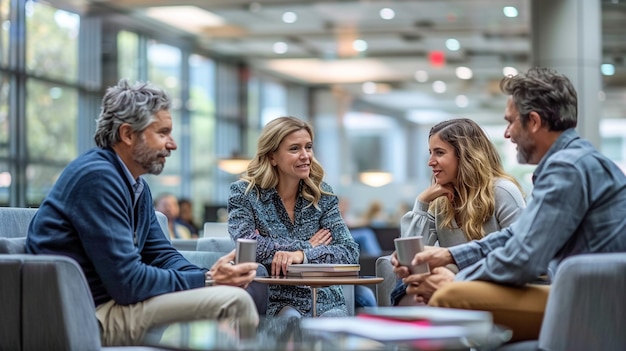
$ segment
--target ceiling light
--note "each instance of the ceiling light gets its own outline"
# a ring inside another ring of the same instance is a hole
[[[161,6],[159,7],[150,7],[145,10],[146,15],[154,19],[182,29],[194,32],[198,32],[210,27],[218,27],[222,26],[226,23],[223,18],[210,12],[195,6]]]
[[[395,12],[393,9],[389,8],[384,8],[380,10],[379,14],[382,19],[389,20],[393,19],[395,16]]]
[[[615,68],[613,64],[602,64],[601,67],[601,73],[606,76],[611,76],[615,74]]]
[[[419,70],[415,72],[415,80],[421,83],[427,82],[429,77],[427,72],[423,70]]]
[[[438,80],[433,82],[432,87],[433,91],[440,94],[443,93],[445,93],[447,89],[446,83],[442,81]]]
[[[363,52],[367,50],[368,46],[367,42],[363,40],[359,39],[358,39],[353,42],[353,49],[359,52]]]
[[[392,174],[388,172],[380,171],[366,171],[359,174],[359,180],[364,184],[373,187],[380,187],[388,184],[392,182],[393,178]]]
[[[518,16],[518,11],[516,7],[512,6],[507,6],[503,7],[503,12],[505,16],[510,18],[514,18]]]
[[[377,89],[376,83],[372,82],[365,82],[364,84],[363,82],[362,89],[363,93],[368,94],[372,94],[376,93]]]
[[[279,54],[284,54],[286,53],[288,49],[288,45],[284,42],[276,42],[275,44],[274,42],[273,49],[274,53]]]
[[[518,70],[516,68],[508,66],[507,66],[503,68],[503,75],[506,77],[510,76],[514,76],[518,74]]]
[[[469,104],[469,100],[467,96],[463,95],[458,95],[455,99],[455,101],[456,105],[460,108],[464,108],[468,106]]]
[[[257,66],[260,68],[271,70],[286,76],[290,76],[314,84],[344,84],[351,83],[358,84],[358,89],[364,81],[390,81],[402,76],[399,72],[392,70],[379,59],[366,58],[333,60],[325,60],[320,58],[312,59],[291,59],[280,57],[271,60],[267,60]]]
[[[293,23],[297,21],[297,15],[293,12],[289,11],[284,13],[283,12],[282,18],[283,22],[288,23]]]
[[[445,44],[449,51],[458,51],[460,48],[460,43],[457,39],[451,38],[446,40],[446,44]]]
[[[467,67],[461,66],[456,68],[456,74],[459,79],[467,80],[472,78],[473,77],[473,73],[471,69]]]
[[[235,151],[232,156],[229,158],[220,159],[218,162],[218,167],[222,170],[226,172],[231,174],[240,175],[246,171],[249,164],[251,160],[241,156]]]

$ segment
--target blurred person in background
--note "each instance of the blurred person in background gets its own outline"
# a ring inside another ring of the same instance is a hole
[[[176,219],[176,223],[185,226],[188,230],[193,238],[197,238],[199,235],[199,228],[194,219],[193,206],[191,200],[184,198],[180,198],[178,201],[179,211],[179,215]]]
[[[177,220],[180,212],[177,197],[169,193],[165,193],[158,196],[155,201],[155,209],[167,216],[169,233],[167,233],[171,239],[191,239],[192,235],[187,226],[180,224]],[[195,238],[197,238],[196,234]]]

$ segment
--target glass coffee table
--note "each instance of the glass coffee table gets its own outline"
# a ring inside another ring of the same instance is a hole
[[[490,350],[509,340],[511,335],[510,330],[495,326],[487,338],[473,339],[462,336],[425,338],[414,340],[392,341],[388,340],[382,341],[340,332],[307,328],[307,321],[323,322],[327,318],[262,318],[259,325],[244,325],[231,321],[202,320],[169,324],[149,331],[143,344],[169,350],[210,350],[214,351],[235,350],[276,351],[280,350],[301,351],[376,350],[404,351],[415,350]],[[346,317],[346,323],[358,323],[357,317]]]

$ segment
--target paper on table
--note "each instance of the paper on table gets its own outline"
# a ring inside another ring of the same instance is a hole
[[[329,332],[337,332],[360,336],[379,341],[408,341],[424,339],[438,339],[459,338],[467,335],[467,328],[459,326],[420,326],[353,317],[335,318],[304,318],[301,322],[301,327],[305,329],[315,330]]]
[[[391,321],[401,321],[408,322],[427,321],[430,325],[435,326],[453,325],[466,327],[473,335],[483,335],[489,333],[493,325],[493,318],[490,312],[425,306],[403,307],[393,306],[395,307],[370,307],[361,309],[360,315],[370,316],[375,318],[384,319]]]
[[[426,306],[404,307],[395,306],[393,307],[370,307],[361,309],[362,313],[379,317],[400,320],[414,321],[419,320],[426,320],[435,325],[469,323],[486,323],[491,324],[493,320],[492,313],[485,311],[467,310]]]

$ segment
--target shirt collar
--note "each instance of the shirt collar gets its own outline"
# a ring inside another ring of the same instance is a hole
[[[580,137],[574,128],[570,128],[561,133],[561,134],[542,158],[538,164],[533,174],[533,183],[536,178],[542,171],[546,163],[548,158],[552,155],[561,150],[566,148],[572,141],[580,138]]]
[[[141,177],[140,175],[137,179],[133,178],[132,174],[123,161],[120,156],[116,153],[116,156],[124,171],[124,173],[133,190],[134,194],[134,199],[138,199],[141,194],[143,190],[143,182],[141,181]]]

